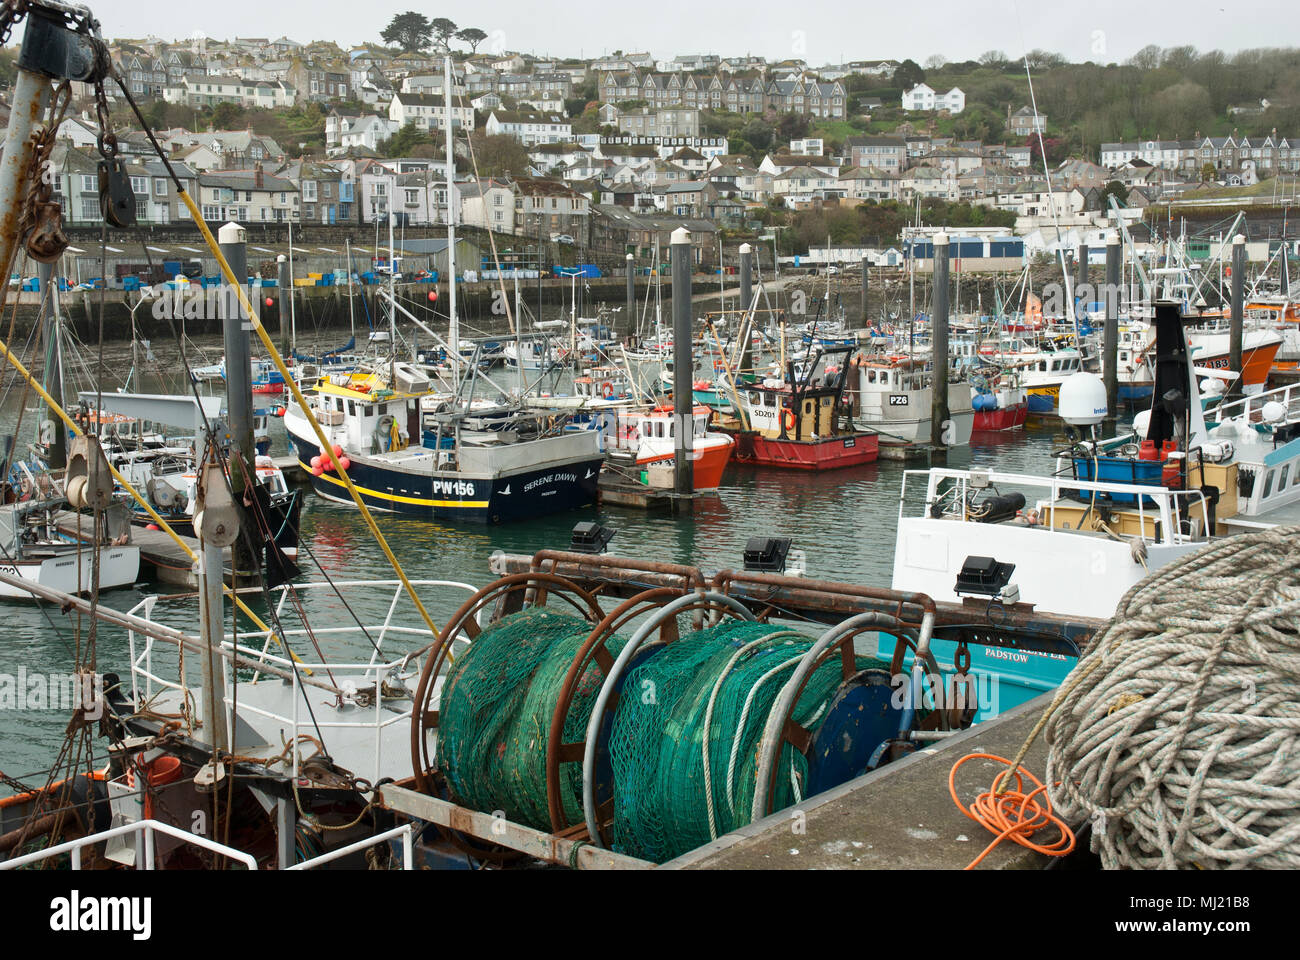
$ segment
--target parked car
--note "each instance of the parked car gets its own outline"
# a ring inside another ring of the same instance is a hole
[[[552,237],[553,242],[570,245],[575,243],[574,239],[572,236],[565,234],[560,234]]]

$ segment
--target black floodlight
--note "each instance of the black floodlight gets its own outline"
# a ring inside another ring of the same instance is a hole
[[[604,552],[616,532],[613,528],[607,527],[595,522],[588,522],[577,523],[572,531],[570,548],[574,552],[593,554],[600,554]]]
[[[784,572],[792,541],[788,538],[773,538],[755,537],[747,540],[743,555],[744,570],[754,572]]]
[[[1001,563],[990,557],[968,556],[957,578],[954,590],[959,595],[965,594],[998,597],[1009,582],[1015,567],[1015,563]]]

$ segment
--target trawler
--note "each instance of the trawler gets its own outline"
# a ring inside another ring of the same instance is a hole
[[[595,430],[565,431],[568,412],[554,409],[529,409],[514,401],[469,400],[473,388],[465,387],[465,401],[434,392],[430,381],[414,366],[395,362],[392,382],[378,373],[333,375],[321,379],[307,397],[311,411],[369,507],[427,517],[500,523],[564,511],[593,503],[603,458]],[[300,406],[294,401],[287,403],[283,421],[295,456],[319,495],[338,502],[351,502]],[[478,375],[478,363],[470,362],[465,376],[472,383]]]

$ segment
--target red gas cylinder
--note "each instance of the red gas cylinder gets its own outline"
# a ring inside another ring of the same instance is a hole
[[[1163,441],[1160,459],[1167,460],[1172,453],[1177,451],[1177,444],[1173,439]]]
[[[1154,460],[1158,459],[1156,448],[1155,441],[1151,440],[1143,440],[1140,446],[1139,455],[1139,459],[1144,460]]]

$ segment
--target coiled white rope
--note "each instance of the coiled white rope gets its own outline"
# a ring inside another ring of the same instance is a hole
[[[1125,593],[1113,618],[1063,684],[1045,725],[1049,748],[1047,774],[1053,802],[1067,818],[1092,818],[1092,846],[1106,868],[1300,868],[1300,525],[1231,537],[1161,568]]]

